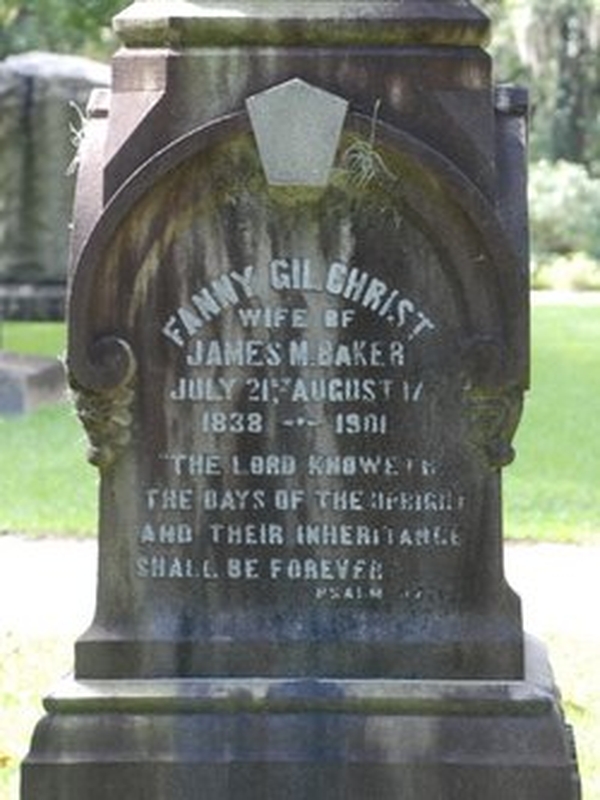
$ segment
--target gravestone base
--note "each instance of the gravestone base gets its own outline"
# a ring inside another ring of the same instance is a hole
[[[26,413],[45,403],[58,402],[66,397],[66,379],[64,366],[58,359],[6,352],[0,352],[0,414],[7,415]]]
[[[581,796],[570,730],[565,726],[545,652],[537,642],[528,640],[524,681],[457,681],[214,679],[69,681],[46,702],[47,716],[39,723],[22,774],[22,800],[108,800],[117,797],[139,800],[202,798],[208,800],[362,800],[366,797],[388,800],[576,800]]]

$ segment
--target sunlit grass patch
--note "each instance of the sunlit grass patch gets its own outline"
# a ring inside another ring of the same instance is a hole
[[[95,530],[96,508],[96,472],[86,461],[86,444],[84,432],[69,405],[62,403],[43,407],[31,414],[17,417],[0,417],[0,468],[3,476],[0,485],[0,532],[25,532],[33,534],[82,535],[89,534]]]
[[[0,633],[0,706],[2,710],[0,717],[0,800],[17,800],[18,792],[20,763],[27,753],[33,728],[43,714],[41,699],[51,691],[59,678],[71,670],[73,643],[63,639],[34,639],[4,631]]]
[[[517,460],[504,472],[505,498],[505,531],[509,537],[541,541],[590,542],[600,533],[600,483],[598,479],[600,460],[600,415],[597,410],[600,393],[600,305],[580,306],[561,304],[534,307],[532,331],[533,343],[532,387],[526,402],[525,412],[516,438]]]

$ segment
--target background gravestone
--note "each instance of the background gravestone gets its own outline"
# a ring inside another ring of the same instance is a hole
[[[193,797],[228,798],[410,798],[566,800],[577,797],[577,771],[544,652],[523,634],[519,601],[503,576],[500,472],[513,458],[511,443],[528,380],[528,299],[524,186],[524,100],[521,92],[493,87],[484,45],[488,21],[471,3],[440,2],[315,5],[305,20],[292,5],[245,6],[239,16],[192,4],[136,2],[115,20],[126,47],[114,58],[112,94],[96,93],[82,149],[73,238],[68,365],[79,412],[101,475],[99,577],[96,619],[76,644],[75,677],[48,701],[23,770],[23,798]]]
[[[41,404],[65,399],[66,384],[63,366],[59,360],[42,357],[18,354],[0,351],[0,415],[20,414],[31,410]]]
[[[0,63],[0,186],[0,318],[63,319],[70,222],[73,199],[73,177],[67,174],[76,153],[72,130],[82,125],[71,103],[84,110],[92,87],[109,84],[110,74],[108,66],[84,58],[48,53],[32,52],[9,57]]]

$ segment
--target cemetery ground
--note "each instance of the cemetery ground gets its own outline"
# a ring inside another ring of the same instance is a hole
[[[576,731],[585,800],[600,800],[600,627],[597,616],[600,605],[600,480],[600,416],[597,412],[600,389],[600,301],[596,295],[559,296],[549,292],[534,302],[532,331],[534,346],[531,392],[516,440],[517,460],[504,474],[505,533],[509,541],[506,555],[507,575],[524,600],[526,627],[547,643],[568,717]],[[18,764],[28,747],[32,726],[40,717],[40,699],[71,666],[73,639],[87,626],[93,605],[96,482],[94,470],[86,465],[84,435],[69,404],[58,404],[19,418],[0,418],[0,703],[0,800],[17,800]],[[1,347],[10,350],[56,355],[64,350],[64,328],[61,324],[4,324]]]

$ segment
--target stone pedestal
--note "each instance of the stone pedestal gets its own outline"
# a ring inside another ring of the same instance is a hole
[[[105,800],[118,795],[138,800],[201,797],[205,800],[304,800],[311,797],[332,800],[395,800],[399,797],[426,800],[504,800],[508,797],[526,800],[560,800],[579,797],[573,742],[563,722],[545,654],[538,643],[528,641],[525,676],[522,681],[400,681],[226,679],[80,681],[65,683],[53,697],[46,699],[47,718],[39,725],[23,777],[23,796],[57,800]]]

